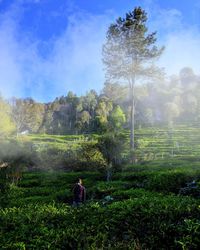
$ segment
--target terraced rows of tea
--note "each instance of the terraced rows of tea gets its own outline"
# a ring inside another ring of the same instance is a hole
[[[121,170],[113,172],[111,181],[107,183],[104,169],[98,170],[93,167],[86,171],[64,171],[57,170],[24,172],[21,180],[16,184],[11,184],[9,190],[0,197],[0,249],[70,249],[117,249],[185,249],[199,249],[200,241],[200,163],[199,159],[200,151],[200,128],[180,126],[172,130],[149,128],[136,131],[137,156],[138,162],[133,165],[129,164],[122,166]],[[90,137],[84,136],[64,136],[30,135],[26,137],[18,139],[22,141],[30,141],[39,148],[48,146],[61,147],[63,151],[69,148],[75,149],[84,143],[96,143],[98,136],[94,135]],[[73,196],[72,189],[77,177],[82,177],[87,191],[87,202],[78,208],[72,206]],[[129,142],[129,134],[126,133],[127,137],[126,154]],[[48,164],[54,159],[50,157]]]
[[[157,129],[153,128],[138,130],[136,132],[137,153],[140,158],[145,160],[167,159],[172,158],[186,160],[190,160],[198,162],[200,158],[200,128],[194,127],[183,126],[179,126],[172,129],[167,128],[163,129]]]
[[[168,159],[172,158],[182,160],[190,160],[198,162],[200,158],[200,128],[196,127],[182,126],[177,126],[173,129],[165,128],[151,128],[137,129],[135,134],[136,144],[136,154],[139,160],[147,161],[156,160]],[[22,136],[18,139],[24,142],[25,141],[31,141],[36,148],[42,149],[46,147],[51,147],[66,151],[68,149],[73,149],[75,150],[80,147],[81,144],[96,143],[99,136],[94,134],[95,135],[68,135],[64,136],[58,135],[36,135]],[[125,153],[128,154],[129,137],[129,133],[127,131],[126,135],[127,139],[127,144],[126,148]]]
[[[32,142],[33,144],[36,149],[42,149],[46,147],[51,147],[66,151],[68,149],[75,149],[84,143],[93,143],[97,142],[98,135],[59,135],[35,134],[31,134],[29,135],[23,136],[23,135],[18,137],[18,140],[22,142]]]
[[[198,249],[200,242],[200,203],[199,196],[193,196],[194,192],[183,196],[176,192],[194,178],[200,178],[200,172],[187,169],[172,172],[168,171],[163,172],[158,167],[151,172],[147,166],[133,166],[131,171],[115,174],[112,181],[106,183],[101,172],[77,172],[72,173],[52,172],[25,173],[18,185],[12,185],[9,191],[3,198],[5,207],[0,210],[0,249],[100,249]],[[72,188],[76,178],[82,176],[87,192],[87,202],[79,208],[72,208]],[[200,193],[200,182],[198,182],[196,191]]]

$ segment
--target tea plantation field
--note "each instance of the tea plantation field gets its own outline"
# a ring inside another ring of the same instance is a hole
[[[24,172],[18,184],[10,184],[10,190],[0,196],[0,249],[107,249],[199,249],[200,243],[200,153],[200,129],[181,126],[171,131],[164,129],[143,129],[137,131],[137,157],[138,161],[136,164],[123,166],[122,170],[114,173],[110,182],[106,182],[104,173],[95,170],[85,171],[40,171]],[[72,189],[77,177],[83,178],[87,193],[87,202],[79,208],[72,207]],[[43,145],[47,142],[60,144],[71,143],[77,144],[79,138],[52,136],[35,136],[31,135],[28,139]],[[86,141],[92,140],[94,144],[96,139],[95,135],[92,139],[82,139]]]

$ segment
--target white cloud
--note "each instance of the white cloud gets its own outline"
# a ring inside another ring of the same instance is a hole
[[[164,32],[174,32],[182,28],[182,14],[179,10],[175,9],[171,9],[165,10],[166,9],[161,9],[157,7],[158,8],[153,9],[152,13],[152,17],[150,14],[151,20],[151,26],[154,27],[160,31],[164,30]]]
[[[200,44],[200,35],[197,31],[189,30],[180,31],[175,34],[169,34],[166,38],[165,46],[166,46],[165,50],[160,60],[160,65],[161,65],[166,68],[167,73],[170,74],[175,74],[179,73],[180,69],[186,66],[193,68],[194,71],[199,74],[200,72],[199,60],[200,56],[200,52],[199,48]]]
[[[110,21],[107,17],[103,15],[95,16],[90,15],[81,13],[79,17],[75,16],[71,16],[69,20],[69,24],[67,29],[62,37],[58,38],[55,44],[54,52],[52,56],[52,64],[55,65],[54,71],[57,82],[64,84],[69,83],[68,87],[77,91],[82,89],[81,93],[87,89],[95,88],[97,87],[98,89],[103,86],[104,78],[103,68],[101,58],[102,44],[104,40],[105,36],[106,29]]]
[[[103,87],[104,79],[101,50],[109,24],[113,22],[118,15],[114,11],[110,11],[97,15],[90,14],[80,10],[72,11],[73,6],[70,4],[70,13],[66,9],[66,18],[67,28],[57,37],[52,38],[50,41],[45,42],[31,36],[20,29],[19,22],[24,10],[20,5],[13,5],[8,12],[1,15],[0,20],[0,91],[5,97],[14,96],[31,96],[40,101],[53,100],[56,96],[65,95],[70,89],[76,93],[83,94],[88,90],[94,88],[99,90]],[[161,66],[166,68],[166,72],[170,74],[178,73],[181,68],[187,66],[192,67],[198,74],[200,69],[198,61],[200,57],[199,47],[200,43],[200,32],[194,27],[185,27],[182,14],[179,10],[173,9],[164,10],[157,6],[153,5],[152,1],[148,1],[147,11],[150,15],[149,20],[150,31],[158,30],[158,43],[167,47],[159,62]],[[40,47],[48,48],[50,51],[47,57],[42,56],[39,49]],[[55,18],[59,18],[59,13],[57,13]]]
[[[1,21],[0,26],[0,59],[1,57],[0,64],[0,92],[1,92],[7,96],[21,93],[20,85],[22,78],[22,76],[20,70],[20,65],[18,64],[19,54],[18,52],[20,49],[15,39],[15,28],[16,28],[15,24],[12,19],[11,17],[6,14],[5,14],[0,17]]]
[[[199,48],[200,44],[200,32],[197,26],[191,25],[185,22],[184,18],[186,18],[179,10],[175,9],[161,9],[159,6],[151,5],[152,10],[150,17],[150,25],[152,31],[157,30],[158,43],[165,46],[165,50],[159,61],[159,65],[165,68],[167,74],[178,74],[181,68],[185,67],[189,67],[193,68],[196,73],[200,74],[200,67],[198,62],[200,57],[200,52]]]
[[[67,91],[71,90],[79,94],[83,94],[88,90],[93,88],[99,90],[103,87],[104,79],[104,74],[102,70],[101,54],[102,46],[108,24],[111,22],[110,17],[105,14],[95,16],[81,11],[77,12],[68,16],[68,26],[59,37],[55,37],[50,41],[46,43],[37,39],[33,39],[21,31],[17,25],[20,16],[16,16],[17,10],[12,10],[1,18],[0,49],[0,55],[3,59],[0,64],[0,90],[6,97],[14,95],[21,96],[27,96],[27,94],[39,100],[51,100],[60,95],[65,95]],[[41,45],[45,47],[51,47],[50,52],[46,59],[42,57],[38,49]]]

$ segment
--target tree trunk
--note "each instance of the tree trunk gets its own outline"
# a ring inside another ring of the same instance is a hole
[[[108,183],[111,179],[112,175],[112,163],[109,163],[107,167],[106,176],[106,180]]]
[[[134,118],[135,112],[134,99],[132,99],[131,102],[131,117],[130,132],[130,149],[133,153],[134,149],[135,140],[134,135]]]
[[[131,99],[131,115],[130,132],[130,148],[131,158],[131,162],[134,163],[135,161],[135,156],[134,152],[135,148],[135,95],[134,90],[135,80],[135,76],[134,74],[131,80],[130,92],[132,93],[130,93]]]

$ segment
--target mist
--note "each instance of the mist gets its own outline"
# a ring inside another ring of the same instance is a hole
[[[60,18],[67,21],[65,27],[59,34],[50,36],[47,40],[43,40],[30,32],[21,29],[21,22],[26,16],[28,12],[22,2],[13,3],[9,9],[0,15],[0,47],[1,45],[0,55],[2,59],[0,65],[0,91],[7,99],[13,96],[20,97],[31,97],[38,101],[52,101],[58,96],[65,95],[69,90],[79,95],[83,95],[92,88],[99,92],[103,87],[105,80],[105,74],[103,70],[102,57],[102,45],[105,41],[106,33],[108,27],[119,15],[113,10],[109,10],[105,11],[100,14],[93,14],[84,10],[78,9],[74,3],[64,8],[61,13],[53,12],[49,14],[51,19]],[[200,70],[198,65],[200,36],[199,29],[195,24],[189,26],[184,23],[182,13],[175,9],[164,9],[152,2],[146,1],[144,5],[149,15],[149,31],[157,31],[158,37],[158,44],[165,46],[165,50],[157,65],[164,68],[167,76],[178,73],[183,67],[191,67],[198,75]],[[41,3],[36,1],[34,6],[38,7]]]
[[[120,119],[124,116],[126,121],[121,126],[125,128],[129,127],[131,122],[130,111],[130,97],[129,90],[125,84],[106,82],[104,66],[102,62],[102,47],[106,40],[106,33],[110,24],[119,16],[114,9],[105,9],[102,13],[94,14],[79,8],[73,3],[66,5],[61,12],[53,11],[49,13],[49,18],[55,20],[59,18],[67,22],[59,33],[50,35],[44,39],[38,36],[31,30],[22,29],[22,21],[28,13],[28,9],[22,0],[11,4],[8,9],[0,14],[0,55],[3,59],[0,63],[0,90],[3,97],[0,111],[4,116],[4,122],[0,123],[1,136],[7,134],[20,135],[26,133],[42,133],[63,135],[68,134],[76,134],[96,132],[102,132],[103,128],[101,122],[102,118],[108,126],[113,127],[113,118],[118,106],[123,114]],[[143,1],[148,14],[148,20],[149,32],[157,31],[157,45],[166,47],[156,64],[164,70],[161,79],[141,79],[136,86],[136,103],[135,124],[137,128],[152,126],[171,126],[182,123],[189,123],[197,126],[199,121],[199,109],[200,69],[198,63],[199,56],[200,33],[197,24],[189,25],[184,22],[182,12],[174,8],[166,9],[150,1]],[[42,2],[36,0],[33,5],[38,8]]]
[[[197,249],[200,244],[200,199],[200,69],[199,65],[200,51],[200,7],[199,0],[188,1],[136,0],[110,0],[106,1],[92,0],[0,0],[0,205],[0,249],[182,249]]]
[[[39,101],[52,101],[55,97],[65,94],[70,90],[80,95],[93,88],[94,88],[94,82],[98,91],[103,85],[104,78],[102,69],[101,56],[101,50],[102,44],[108,24],[111,20],[111,16],[104,14],[95,16],[80,10],[74,14],[70,11],[71,7],[65,9],[63,14],[58,14],[62,19],[66,14],[66,28],[57,36],[50,37],[47,41],[43,41],[39,38],[34,37],[34,35],[20,29],[20,24],[21,20],[26,14],[26,8],[18,3],[14,3],[8,11],[0,16],[0,28],[1,36],[0,40],[1,50],[1,57],[5,60],[1,60],[0,75],[0,91],[6,98],[14,96],[19,97],[31,97]],[[98,33],[94,31],[98,26]],[[55,13],[52,13],[52,18],[54,18]]]

